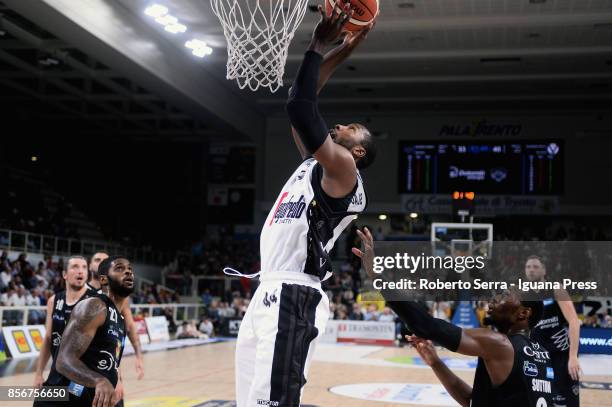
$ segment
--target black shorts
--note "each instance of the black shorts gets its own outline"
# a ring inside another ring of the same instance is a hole
[[[580,405],[579,400],[579,390],[580,386],[578,381],[572,379],[568,372],[569,352],[551,352],[551,360],[554,371],[554,382],[557,394],[554,398],[555,405],[562,407],[577,407]]]

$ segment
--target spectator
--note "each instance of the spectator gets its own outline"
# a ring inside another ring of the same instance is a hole
[[[378,315],[377,306],[374,304],[370,304],[367,309],[367,311],[364,316],[364,320],[369,321],[377,321],[378,319]]]
[[[364,320],[364,315],[361,308],[360,304],[356,303],[353,303],[352,311],[349,316],[348,319],[352,320],[356,320],[360,321]]]
[[[199,326],[199,331],[205,334],[209,337],[213,337],[214,335],[214,327],[210,318],[206,317],[202,320],[202,321]]]
[[[378,319],[379,322],[393,322],[395,321],[395,317],[389,307],[385,307],[380,315]]]

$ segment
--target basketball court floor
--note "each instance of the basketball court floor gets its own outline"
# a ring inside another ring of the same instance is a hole
[[[452,406],[456,405],[445,392],[429,368],[423,365],[413,349],[392,347],[320,344],[317,349],[303,397],[303,405],[345,407],[424,406]],[[145,378],[139,382],[135,377],[133,356],[126,357],[121,364],[126,383],[126,398],[128,407],[200,406],[213,407],[229,407],[234,397],[234,341],[217,343],[172,350],[145,353]],[[585,375],[582,380],[586,383],[612,383],[612,358],[580,356]],[[472,383],[475,360],[445,351],[439,354],[462,379]],[[581,405],[587,407],[612,406],[612,390],[599,390],[581,388]],[[23,372],[0,378],[0,385],[32,385],[33,373]],[[32,404],[24,402],[4,402],[6,406],[26,406]]]

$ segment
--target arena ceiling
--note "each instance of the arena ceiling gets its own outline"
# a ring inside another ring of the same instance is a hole
[[[345,112],[404,114],[426,110],[525,110],[610,109],[612,98],[612,0],[381,0],[381,13],[376,29],[363,45],[329,82],[321,102],[325,112]],[[44,96],[59,109],[67,107],[83,112],[77,105],[87,100],[85,114],[132,132],[173,132],[199,135],[230,134],[252,135],[263,129],[266,115],[282,113],[286,89],[271,95],[267,90],[253,93],[225,80],[225,49],[221,28],[207,0],[27,0],[3,0],[5,11],[1,10],[4,36],[0,37],[0,85],[37,97]],[[309,11],[298,31],[291,47],[286,71],[287,83],[296,70],[317,18],[316,14]],[[164,4],[187,28],[186,33],[170,34],[144,14],[144,9],[153,3]],[[202,59],[194,57],[183,45],[190,37],[206,40],[213,49],[213,54]],[[42,62],[48,55],[60,61],[59,66],[46,66]],[[35,25],[22,23],[12,13],[23,16]],[[37,78],[29,84],[19,75]],[[19,53],[30,53],[25,62]],[[48,88],[56,92],[47,98]]]

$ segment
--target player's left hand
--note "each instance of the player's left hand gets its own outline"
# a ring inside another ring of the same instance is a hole
[[[352,253],[359,257],[368,276],[373,277],[374,276],[373,269],[374,247],[374,240],[368,228],[364,227],[363,232],[357,228],[357,233],[362,242],[364,247],[364,252],[356,247],[352,248]]]
[[[362,42],[366,39],[368,35],[374,27],[376,23],[374,21],[360,31],[352,32],[348,32],[344,38],[343,42],[343,46],[345,46],[347,50],[351,52]]]
[[[440,359],[432,342],[433,341],[423,339],[414,335],[406,335],[405,337],[408,342],[413,345],[419,355],[428,366],[432,366],[440,361]]]
[[[578,358],[574,356],[570,356],[568,364],[568,372],[570,376],[573,380],[578,381],[582,375],[582,371]]]
[[[136,357],[135,367],[136,369],[137,379],[139,380],[143,379],[144,375],[144,365],[142,356],[141,355]]]

